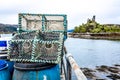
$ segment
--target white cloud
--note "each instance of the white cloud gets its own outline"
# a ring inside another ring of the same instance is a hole
[[[66,14],[68,15],[69,27],[71,28],[84,22],[88,19],[86,18],[90,18],[93,16],[91,15],[96,15],[98,21],[100,21],[102,23],[107,22],[105,23],[110,23],[113,19],[113,23],[119,22],[119,18],[115,18],[119,16],[120,12],[119,13],[120,7],[119,3],[120,1],[118,0],[0,0],[0,23],[6,23],[17,24],[17,18],[18,20],[17,14],[22,12],[27,13],[34,13],[57,14]],[[110,21],[108,20],[111,19]],[[106,20],[108,21],[103,21]]]

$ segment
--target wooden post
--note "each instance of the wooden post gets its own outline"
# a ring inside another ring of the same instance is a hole
[[[87,78],[86,77],[80,69],[80,68],[76,62],[73,58],[74,57],[70,54],[67,54],[66,57],[68,60],[72,68],[76,75],[77,79],[78,80],[87,80]]]

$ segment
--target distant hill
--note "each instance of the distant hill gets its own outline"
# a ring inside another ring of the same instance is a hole
[[[0,23],[0,33],[12,33],[17,31],[17,29],[18,25],[5,24]]]

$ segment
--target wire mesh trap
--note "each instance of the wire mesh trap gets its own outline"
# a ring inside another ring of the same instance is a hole
[[[34,31],[33,30],[48,31],[53,31],[62,32],[64,35],[66,40],[67,36],[67,16],[63,14],[30,14],[22,13],[20,14],[19,15],[19,30],[21,31],[25,30],[23,31],[32,31],[30,30]]]
[[[44,31],[44,38],[41,37],[40,33],[30,32],[28,33],[23,33],[15,35],[13,39],[10,41],[9,52],[9,57],[11,61],[26,62],[40,62],[55,63],[59,63],[62,52],[63,42],[63,34],[61,33],[54,32],[56,33],[54,37],[52,33],[51,31],[49,36],[49,37],[47,37],[48,35],[46,36]],[[31,37],[31,35],[35,35],[35,37]],[[52,36],[50,36],[51,34],[52,34]],[[47,32],[46,34],[48,34]],[[27,38],[26,36],[27,34]],[[57,38],[56,36],[57,34]]]

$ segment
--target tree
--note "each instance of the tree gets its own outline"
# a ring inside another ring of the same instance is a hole
[[[74,29],[74,32],[77,33],[79,32],[79,27],[76,26]]]

